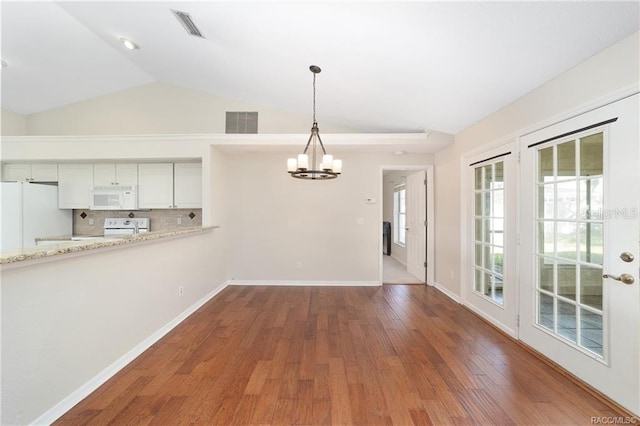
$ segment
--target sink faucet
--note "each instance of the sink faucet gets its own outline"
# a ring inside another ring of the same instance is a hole
[[[126,225],[134,224],[134,235],[140,234],[139,233],[139,225],[137,221],[135,220],[126,220],[123,223]]]

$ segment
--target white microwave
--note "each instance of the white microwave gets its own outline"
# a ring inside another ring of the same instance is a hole
[[[90,199],[90,210],[136,210],[138,207],[137,191],[135,186],[97,186],[92,189]]]

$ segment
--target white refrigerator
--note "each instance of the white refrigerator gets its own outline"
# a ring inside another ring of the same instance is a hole
[[[58,186],[24,182],[0,182],[1,215],[0,220],[1,226],[0,230],[1,238],[0,252],[10,252],[36,247],[35,238],[42,237],[50,237],[72,235],[73,210],[64,210],[58,209]]]

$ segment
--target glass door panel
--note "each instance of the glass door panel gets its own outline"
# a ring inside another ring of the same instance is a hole
[[[603,253],[603,224],[601,211],[604,194],[603,189],[603,133],[599,132],[579,138],[560,142],[538,150],[537,160],[538,204],[537,209],[538,239],[536,256],[538,260],[537,289],[538,324],[569,343],[603,357],[603,281],[602,277]]]
[[[475,228],[474,232],[475,238],[474,246],[475,250],[474,256],[475,260],[474,290],[481,295],[501,305],[504,303],[503,284],[504,264],[504,219],[505,215],[504,196],[504,161],[498,161],[491,164],[476,167],[474,171],[474,222]]]

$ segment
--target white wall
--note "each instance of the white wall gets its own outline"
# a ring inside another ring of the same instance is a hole
[[[0,109],[0,135],[22,136],[27,134],[26,125],[26,116],[6,109]]]
[[[435,154],[436,258],[436,281],[454,294],[460,295],[460,254],[462,249],[460,240],[461,172],[461,159],[463,154],[484,145],[529,132],[541,126],[544,121],[547,126],[554,121],[554,117],[565,119],[571,115],[571,111],[582,112],[584,108],[598,106],[604,102],[613,100],[617,94],[625,94],[638,89],[639,75],[639,33],[636,32],[581,64],[549,81],[520,99],[456,135],[455,144]]]
[[[382,194],[380,174],[382,164],[431,164],[432,155],[407,155],[400,158],[392,154],[334,154],[344,161],[344,174],[335,180],[322,182],[292,179],[286,172],[286,154],[240,154],[230,155],[232,189],[231,204],[230,277],[238,282],[291,282],[375,284],[379,281],[380,237],[382,230],[379,201]],[[377,198],[377,204],[365,203],[367,197]],[[300,270],[297,266],[299,261],[303,265]],[[360,218],[364,224],[357,224]]]
[[[78,255],[59,256],[48,261],[2,267],[2,424],[29,424],[44,414],[204,297],[221,288],[226,279],[225,248],[215,230],[206,233],[143,243],[122,248],[96,250]],[[184,286],[184,296],[178,296],[178,286]],[[159,262],[171,267],[158,268]]]
[[[311,114],[292,114],[258,105],[213,96],[205,93],[161,83],[152,83],[35,114],[26,117],[26,135],[125,135],[148,134],[196,134],[225,133],[225,111],[257,111],[259,115],[258,133],[307,133],[311,127]],[[354,129],[323,123],[321,130],[325,133],[352,133]]]

